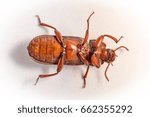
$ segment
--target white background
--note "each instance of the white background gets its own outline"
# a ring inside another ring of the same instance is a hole
[[[34,1],[28,0],[1,0],[0,9],[0,84],[1,100],[32,100],[39,99],[43,100],[67,99],[95,99],[99,100],[103,99],[116,100],[133,100],[138,99],[136,102],[150,99],[149,93],[150,85],[149,63],[150,55],[150,13],[149,2],[145,0],[81,0],[72,1],[74,0],[38,0]],[[43,22],[50,24],[58,28],[63,35],[79,36],[83,37],[86,29],[86,19],[92,11],[96,12],[90,21],[90,38],[94,39],[103,34],[110,34],[118,38],[123,34],[124,37],[117,45],[106,37],[105,41],[109,48],[115,48],[121,45],[127,46],[130,50],[129,52],[124,50],[116,52],[119,57],[115,60],[113,68],[111,65],[108,71],[108,75],[111,82],[107,82],[104,76],[105,64],[99,69],[91,67],[87,80],[87,87],[84,89],[81,88],[83,83],[81,77],[85,70],[86,66],[65,66],[59,75],[45,79],[40,79],[36,87],[33,85],[38,75],[42,73],[52,73],[56,71],[56,66],[48,65],[50,66],[41,65],[32,61],[27,52],[26,48],[31,39],[35,36],[48,33],[53,34],[52,30],[48,31],[39,27],[35,15],[39,14]]]

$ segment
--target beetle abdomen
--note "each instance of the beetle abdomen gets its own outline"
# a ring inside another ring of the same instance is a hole
[[[62,48],[60,44],[57,41],[55,36],[45,35],[40,35],[42,36],[35,37],[30,43],[28,47],[28,52],[30,56],[34,59],[39,62],[46,63],[52,63],[54,64],[58,62],[58,58],[61,52],[62,52]]]
[[[29,55],[37,62],[47,64],[57,64],[61,53],[63,50],[62,46],[59,44],[55,36],[51,35],[40,35],[42,36],[38,36],[33,39],[32,40],[29,44],[28,49],[27,47]],[[65,45],[66,45],[65,52],[64,64],[69,65],[80,65],[84,63],[79,59],[78,55],[78,49],[77,45],[81,43],[82,42],[82,38],[78,37],[68,36],[63,36]],[[85,44],[83,55],[86,59],[88,58],[89,54],[89,48],[88,44]]]

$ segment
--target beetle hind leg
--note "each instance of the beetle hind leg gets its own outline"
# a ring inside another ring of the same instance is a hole
[[[37,14],[36,16],[37,18],[40,26],[43,26],[48,27],[54,29],[54,32],[56,36],[57,41],[64,47],[65,47],[64,40],[61,34],[55,27],[45,23],[41,22],[41,20],[39,16]]]
[[[64,64],[64,53],[62,52],[58,61],[57,72],[52,74],[40,74],[36,80],[35,84],[34,84],[35,86],[38,82],[40,78],[46,78],[57,75],[62,69]]]
[[[48,74],[40,74],[36,80],[35,84],[34,84],[35,86],[38,82],[40,78],[45,78],[56,75],[59,73],[57,72],[58,73]]]
[[[52,26],[45,23],[41,22],[41,20],[39,16],[40,15],[36,15],[36,16],[38,20],[39,25],[41,26],[45,26],[51,28],[55,30],[56,28]]]

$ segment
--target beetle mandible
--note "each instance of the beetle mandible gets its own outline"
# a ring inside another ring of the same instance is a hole
[[[95,40],[90,40],[88,44],[89,30],[89,21],[94,12],[88,17],[87,22],[87,27],[84,38],[71,36],[62,36],[62,35],[55,27],[42,22],[40,18],[37,14],[36,16],[38,20],[40,26],[43,26],[48,27],[54,30],[55,35],[41,35],[36,37],[32,39],[27,48],[28,50],[29,55],[37,62],[45,64],[55,64],[57,65],[57,69],[56,73],[48,74],[43,74],[39,75],[35,83],[35,86],[40,78],[45,78],[53,76],[58,74],[62,69],[64,64],[67,65],[81,65],[85,64],[87,67],[85,74],[83,76],[83,88],[85,88],[86,84],[86,80],[87,76],[90,66],[94,66],[98,68],[105,62],[108,63],[108,64],[105,71],[105,76],[108,82],[109,80],[107,74],[108,67],[110,66],[117,56],[115,52],[119,49],[122,48],[126,49],[128,52],[128,48],[124,46],[121,46],[115,49],[112,49],[106,48],[106,44],[103,42],[104,38],[104,37],[108,37],[116,43],[118,43],[123,36],[122,36],[118,39],[110,35],[106,34],[100,36]]]

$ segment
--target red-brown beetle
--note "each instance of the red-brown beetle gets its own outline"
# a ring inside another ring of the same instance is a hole
[[[60,32],[54,27],[45,23],[41,22],[40,18],[37,14],[38,21],[40,26],[43,26],[48,27],[54,29],[54,31],[55,35],[41,35],[36,37],[32,40],[27,48],[28,50],[29,55],[35,60],[40,63],[47,64],[57,64],[57,72],[52,74],[43,74],[39,75],[36,81],[35,86],[40,78],[45,78],[56,75],[62,70],[64,64],[67,65],[80,65],[85,64],[87,67],[85,74],[83,76],[83,80],[84,82],[83,89],[86,85],[86,80],[89,69],[90,66],[94,66],[98,68],[105,62],[109,64],[108,65],[105,71],[105,76],[108,81],[110,81],[109,80],[106,73],[110,64],[115,60],[116,56],[115,51],[121,48],[128,50],[128,48],[124,46],[121,46],[113,50],[114,49],[108,49],[107,50],[106,45],[103,41],[105,36],[111,39],[115,42],[118,43],[122,37],[122,36],[118,39],[110,35],[105,34],[100,36],[95,40],[90,40],[88,45],[89,29],[89,21],[90,17],[94,14],[94,12],[88,17],[87,22],[87,29],[84,38],[71,36],[62,36]]]

